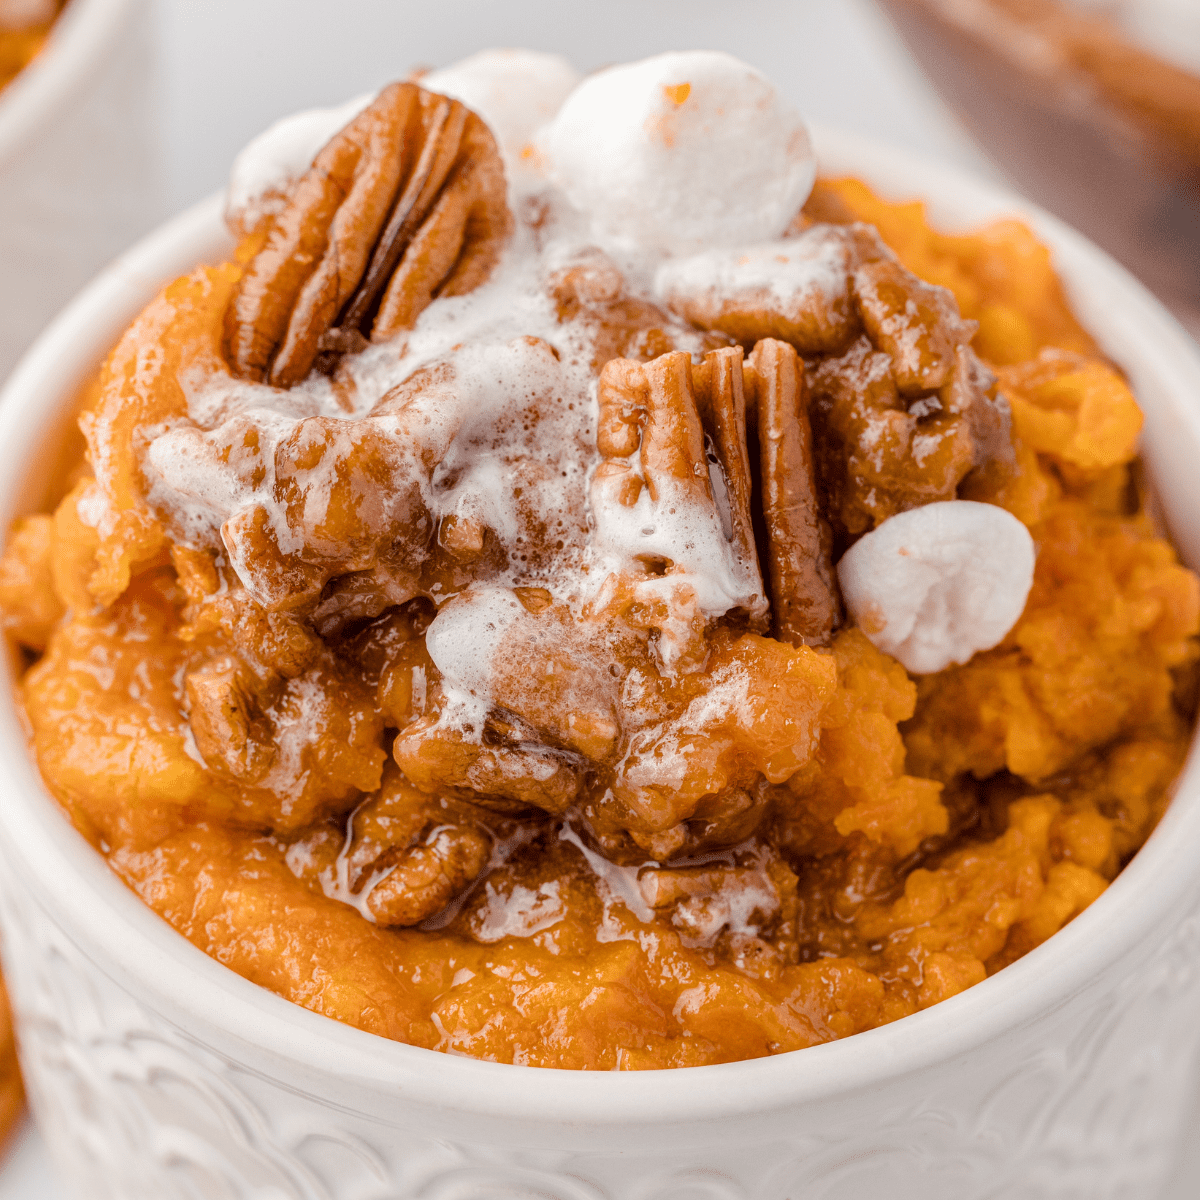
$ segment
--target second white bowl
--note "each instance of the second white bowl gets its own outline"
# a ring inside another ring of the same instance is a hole
[[[49,320],[99,268],[142,233],[161,210],[149,91],[151,55],[150,16],[146,0],[70,0],[42,52],[0,95],[0,381]]]

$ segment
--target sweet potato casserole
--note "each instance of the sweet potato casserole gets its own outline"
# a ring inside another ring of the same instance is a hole
[[[596,1069],[688,1066],[791,1051],[894,1021],[974,985],[1040,944],[1100,895],[1153,829],[1187,748],[1195,703],[1200,591],[1156,523],[1136,457],[1141,415],[1124,378],[1072,316],[1046,250],[1015,220],[954,236],[932,230],[919,203],[887,204],[854,179],[817,180],[804,124],[757,72],[719,53],[670,54],[577,80],[561,59],[495,51],[345,106],[290,118],[250,145],[235,165],[228,214],[237,249],[169,284],[123,334],[81,404],[87,453],[62,476],[60,504],[14,527],[0,574],[6,629],[25,654],[20,695],[45,784],[118,875],[180,933],[232,970],[313,1011],[415,1045],[521,1064]]]

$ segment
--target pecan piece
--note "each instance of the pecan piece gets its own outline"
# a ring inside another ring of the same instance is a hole
[[[710,944],[721,931],[731,926],[765,926],[778,917],[781,907],[779,892],[767,871],[761,866],[715,866],[647,869],[639,875],[639,889],[647,903],[656,910],[671,912],[672,923],[686,935]]]
[[[807,361],[818,470],[830,522],[840,539],[853,538],[904,509],[952,497],[968,472],[992,461],[1011,461],[1008,408],[970,347],[976,324],[963,318],[951,292],[920,280],[905,267],[870,225],[811,225],[796,236],[757,246],[722,248],[664,265],[656,277],[656,286],[672,310],[708,329],[734,336],[747,347],[766,338],[789,342]]]
[[[225,656],[188,675],[185,682],[191,711],[190,723],[197,748],[210,766],[244,782],[257,783],[267,773],[277,756],[274,732],[266,712],[271,698],[263,694],[265,690],[251,672],[230,656]]]
[[[838,621],[840,605],[833,570],[830,529],[820,514],[803,364],[792,345],[766,338],[757,344],[747,364],[746,380],[755,405],[761,466],[761,502],[766,534],[774,637],[793,645],[826,643]]]
[[[630,549],[631,538],[617,544],[653,574],[696,571],[697,530],[714,550],[723,536],[730,556],[706,565],[723,572],[724,585],[737,606],[756,622],[765,615],[766,603],[755,549],[749,507],[750,484],[741,383],[741,350],[725,348],[711,353],[694,369],[688,352],[672,350],[644,364],[627,359],[612,359],[602,370],[598,387],[597,446],[605,457],[593,476],[591,494],[602,542],[620,523],[611,516],[622,508],[638,510],[644,519],[635,551]],[[685,558],[675,561],[675,546],[685,546]],[[706,430],[701,408],[709,415],[711,428]]]
[[[663,497],[713,509],[732,548],[752,629],[766,616],[756,525],[760,521],[769,577],[774,637],[793,645],[826,643],[838,620],[841,608],[833,572],[831,533],[820,512],[802,361],[789,344],[765,338],[744,365],[740,346],[712,351],[695,367],[684,352],[667,353],[645,365],[617,359],[605,365],[599,383],[598,447],[605,456],[593,479],[593,498],[631,508],[638,504],[643,485],[655,504]],[[758,462],[752,464],[748,436],[757,432]],[[640,449],[640,476],[632,456]]]
[[[463,294],[482,282],[493,267],[510,226],[503,168],[493,137],[481,119],[457,101],[430,93],[409,82],[390,85],[325,147],[295,187],[285,210],[270,220],[262,248],[251,259],[226,311],[225,350],[235,376],[290,388],[306,376],[321,355],[326,366],[342,353],[363,348],[368,338],[380,341],[411,325],[435,296]]]
[[[602,370],[597,389],[599,413],[597,432],[597,445],[601,454],[608,458],[628,458],[638,449],[647,417],[650,400],[648,383],[643,366],[631,360],[619,358],[608,362]]]
[[[682,351],[672,351],[651,361],[643,367],[648,388],[647,419],[641,435],[641,459],[644,480],[652,501],[656,501],[674,487],[679,500],[711,503],[704,435],[692,388],[690,355]]]
[[[367,909],[378,924],[393,926],[414,925],[442,910],[484,870],[491,852],[491,840],[483,833],[471,827],[442,827],[429,831],[424,842],[399,851],[387,875],[371,890],[366,900]],[[381,855],[375,869],[388,869],[388,860]]]
[[[597,370],[616,357],[646,361],[675,349],[707,348],[723,344],[726,339],[719,335],[700,334],[689,324],[648,300],[631,294],[621,272],[607,255],[593,247],[584,250],[547,277],[547,291],[556,304],[559,322],[581,322],[588,327],[592,340],[594,366]]]
[[[383,723],[371,697],[331,654],[325,653],[313,665],[291,679],[269,670],[259,675],[241,655],[222,654],[189,672],[184,678],[190,726],[197,750],[215,777],[220,794],[234,798],[233,819],[286,834],[340,808],[359,793],[376,789],[386,752],[382,749]]]
[[[332,899],[355,906],[368,920],[383,926],[412,926],[441,912],[468,888],[488,866],[496,842],[513,834],[518,824],[446,794],[425,794],[413,786],[394,764],[387,764],[379,791],[363,800],[346,821],[324,821],[292,844],[287,855],[288,865],[297,876]]]
[[[666,263],[658,272],[655,285],[670,309],[704,329],[725,333],[747,346],[767,337],[789,341],[803,355],[826,354],[843,349],[855,336],[857,323],[849,281],[856,264],[854,236],[842,229],[816,228],[796,237],[749,247],[722,248]]]
[[[672,501],[712,507],[704,434],[693,388],[690,356],[684,351],[671,351],[643,365],[628,359],[612,359],[602,370],[598,387],[599,418],[596,442],[605,459],[596,473],[608,494],[615,495],[624,506],[632,507],[645,485],[652,504],[669,497]],[[629,460],[640,449],[641,476],[636,475]]]
[[[474,734],[443,726],[440,712],[435,709],[401,730],[393,744],[393,758],[416,787],[428,793],[449,791],[504,814],[528,808],[539,808],[553,815],[562,815],[575,800],[584,783],[585,763],[580,755],[543,744],[521,721],[493,711],[486,719],[482,741],[473,740]]]
[[[743,382],[743,351],[739,346],[709,351],[699,366],[693,368],[692,377],[697,405],[720,473],[729,519],[727,530],[740,566],[751,578],[761,578],[752,520],[752,480],[747,440],[747,410]]]

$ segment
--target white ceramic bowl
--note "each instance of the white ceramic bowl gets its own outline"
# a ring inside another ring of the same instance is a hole
[[[39,1125],[79,1195],[164,1200],[183,1197],[330,1200],[859,1200],[1112,1199],[1154,1197],[1172,1162],[1200,1045],[1200,773],[1193,754],[1170,811],[1144,849],[1100,899],[1051,941],[982,984],[930,1010],[847,1040],[769,1059],[677,1071],[593,1074],[511,1067],[395,1044],[312,1014],[246,982],[193,948],[131,894],[71,827],[40,785],[13,708],[0,709],[0,843],[6,866],[0,881],[5,966],[20,1024],[20,1049]],[[825,170],[858,172],[887,194],[930,196],[935,221],[961,227],[1004,213],[1020,212],[1051,243],[1080,315],[1129,373],[1147,414],[1144,448],[1180,547],[1194,565],[1200,558],[1200,355],[1172,319],[1132,278],[1079,236],[1019,200],[937,166],[839,135],[818,139]],[[68,308],[29,353],[0,400],[1,516],[6,520],[37,502],[38,481],[19,483],[80,382],[159,283],[229,248],[215,198],[181,216],[120,260]]]
[[[148,98],[150,59],[147,0],[70,0],[42,52],[0,95],[0,380],[46,323],[100,267],[142,233],[160,210]]]

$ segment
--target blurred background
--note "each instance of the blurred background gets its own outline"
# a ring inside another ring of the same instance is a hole
[[[268,121],[301,106],[335,101],[416,65],[446,63],[481,45],[516,44],[568,52],[582,70],[671,48],[721,47],[761,68],[813,120],[868,133],[1008,180],[1103,244],[1153,288],[1200,335],[1200,0],[884,0],[878,8],[865,0],[769,0],[607,1],[603,4],[454,0],[425,5],[403,0],[157,0],[162,72],[158,116],[165,152],[166,200],[172,210],[219,185],[232,153]]]
[[[438,66],[488,46],[524,46],[567,54],[582,71],[671,49],[722,48],[761,68],[810,119],[876,137],[1016,187],[1090,234],[1144,280],[1200,338],[1200,0],[813,0],[434,0],[70,0],[59,26],[82,25],[85,5],[100,14],[91,40],[107,37],[86,88],[59,97],[58,117],[40,129],[29,115],[42,83],[31,69],[0,94],[0,378],[49,316],[119,248],[166,217],[222,185],[236,150],[265,126],[296,109],[337,102],[423,66]],[[0,1200],[54,1200],[58,1193],[35,1134],[27,1127],[0,1171]],[[1200,1196],[1200,1119],[1169,1199]],[[0,0],[0,15],[29,7],[39,0]]]

